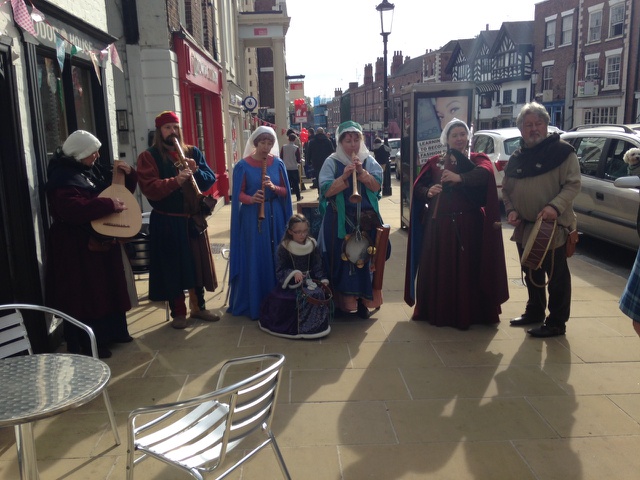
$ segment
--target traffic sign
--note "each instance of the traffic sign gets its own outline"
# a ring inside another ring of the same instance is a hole
[[[252,96],[246,96],[243,101],[243,105],[247,110],[252,111],[256,108],[258,103],[256,98]]]

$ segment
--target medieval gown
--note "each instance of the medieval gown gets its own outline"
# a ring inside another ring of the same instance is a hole
[[[230,304],[228,312],[236,316],[247,316],[254,320],[259,318],[261,304],[264,298],[276,285],[275,262],[277,248],[286,230],[288,220],[292,215],[290,189],[284,164],[280,158],[272,157],[267,161],[267,174],[274,185],[286,188],[287,195],[280,197],[267,188],[265,194],[265,220],[258,221],[260,204],[245,204],[240,202],[241,193],[251,196],[262,187],[262,174],[261,163],[250,157],[239,161],[233,169],[232,207],[230,241]]]
[[[113,212],[113,201],[107,197],[98,197],[99,193],[111,184],[111,173],[98,163],[90,168],[73,159],[57,153],[51,160],[48,167],[49,180],[46,186],[48,203],[53,221],[48,234],[45,276],[46,305],[64,312],[72,316],[93,328],[99,347],[105,347],[112,341],[118,341],[128,336],[126,313],[131,307],[131,298],[128,290],[125,269],[131,267],[124,263],[121,246],[115,243],[105,251],[96,251],[89,248],[90,239],[93,235],[90,222]],[[76,351],[86,339],[83,335],[79,336],[77,328],[65,324],[65,335],[70,351]],[[131,173],[125,176],[125,186],[132,192],[136,190],[137,172],[132,169]]]
[[[292,241],[282,242],[278,248],[276,262],[276,271],[277,285],[264,300],[262,307],[260,319],[260,327],[263,331],[279,336],[291,338],[320,338],[330,333],[330,298],[322,287],[320,280],[326,281],[323,270],[321,255],[314,239],[308,237],[303,245]],[[296,273],[302,273],[304,277],[301,283],[296,283],[294,277]]]
[[[207,232],[198,235],[191,231],[189,217],[185,212],[185,203],[183,189],[172,187],[172,180],[176,175],[177,169],[171,161],[164,161],[156,147],[151,147],[138,157],[138,173],[140,188],[153,208],[150,219],[150,262],[149,299],[153,301],[174,300],[185,291],[200,285],[209,291],[214,291],[218,286]],[[191,147],[187,155],[197,163],[198,169],[193,176],[200,190],[204,192],[211,188],[216,180],[215,174],[208,165],[202,152],[196,147]]]
[[[362,197],[360,204],[353,203],[349,199],[353,191],[353,180],[349,178],[349,187],[328,199],[325,194],[334,180],[343,174],[345,165],[332,156],[326,159],[319,176],[321,190],[320,209],[324,214],[318,242],[323,256],[323,262],[329,278],[337,307],[344,309],[347,304],[343,299],[347,297],[355,297],[361,299],[367,308],[377,308],[383,303],[382,290],[373,290],[373,274],[371,270],[371,259],[367,260],[363,267],[359,268],[349,261],[342,259],[343,243],[346,235],[354,233],[357,223],[358,204],[361,212],[360,230],[367,235],[372,245],[375,245],[377,232],[376,228],[382,224],[378,204],[379,192],[373,192],[360,183],[358,187]],[[363,166],[381,185],[383,172],[381,166],[369,155],[363,162]],[[380,252],[387,260],[390,255],[390,242],[384,252]]]
[[[410,306],[415,303],[414,320],[425,320],[436,326],[451,326],[461,329],[468,329],[471,324],[491,324],[499,322],[500,305],[508,298],[508,288],[496,185],[490,160],[483,154],[471,154],[470,161],[457,151],[460,160],[453,165],[447,155],[444,164],[440,155],[429,158],[415,182],[412,201],[405,287],[405,300]],[[464,182],[443,188],[441,193],[430,199],[426,195],[429,187],[440,182],[443,168],[462,175]]]

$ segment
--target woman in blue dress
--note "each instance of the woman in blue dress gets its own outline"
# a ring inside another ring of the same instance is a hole
[[[247,316],[254,320],[259,318],[261,304],[264,298],[276,285],[275,262],[277,248],[285,232],[288,221],[292,214],[290,188],[284,163],[278,156],[279,148],[275,132],[271,127],[260,126],[252,134],[247,142],[243,157],[234,167],[233,176],[230,245],[230,305],[227,311],[235,316]]]
[[[383,170],[376,160],[371,156],[363,141],[362,127],[357,122],[347,121],[339,125],[335,134],[338,140],[336,152],[330,155],[324,162],[319,175],[320,194],[320,209],[324,216],[319,237],[319,243],[333,293],[335,306],[343,312],[356,314],[364,319],[371,315],[369,309],[377,309],[382,303],[382,288],[373,288],[373,261],[363,250],[360,262],[348,254],[345,243],[353,237],[357,238],[361,236],[368,239],[370,246],[376,245],[377,227],[382,225],[378,204],[383,176]],[[361,197],[360,201],[352,201],[354,190],[354,171],[356,176],[357,190]],[[389,257],[388,245],[379,245],[379,254]]]

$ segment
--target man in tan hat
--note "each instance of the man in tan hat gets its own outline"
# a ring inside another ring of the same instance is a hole
[[[215,291],[217,283],[205,221],[186,200],[194,193],[193,180],[202,193],[211,188],[215,181],[215,174],[208,165],[203,154],[196,146],[184,145],[178,118],[175,112],[166,111],[155,117],[156,130],[152,146],[138,156],[138,179],[140,188],[153,208],[150,218],[150,264],[149,299],[153,301],[168,301],[172,318],[172,328],[184,329],[188,325],[184,291],[189,290],[191,318],[207,321],[218,321],[219,317],[205,309],[204,290]],[[186,157],[187,168],[180,168],[180,159],[176,139]],[[204,225],[194,219],[204,221]]]

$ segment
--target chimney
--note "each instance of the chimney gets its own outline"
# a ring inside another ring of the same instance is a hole
[[[398,71],[399,71],[403,64],[403,59],[402,52],[400,51],[394,51],[392,61],[390,72],[391,77],[392,76],[396,75]]]
[[[357,81],[355,82],[349,82],[349,86],[348,88],[349,90],[353,90],[357,89],[359,85]]]
[[[381,82],[383,81],[384,69],[384,60],[382,57],[378,57],[376,61],[375,78],[375,82]]]
[[[341,97],[342,95],[342,90],[341,88],[337,88],[335,89],[334,90],[334,97]]]
[[[373,82],[372,68],[372,64],[366,64],[364,70],[364,85],[371,85]]]

